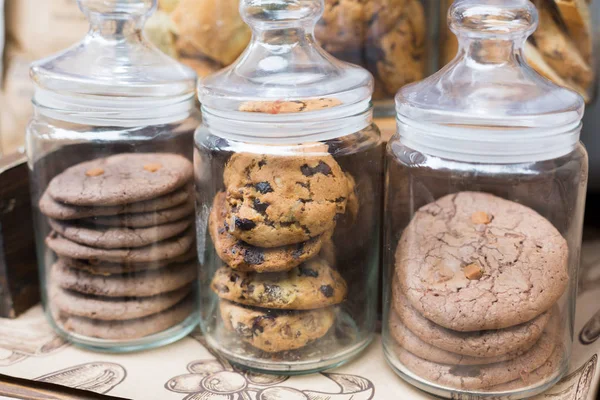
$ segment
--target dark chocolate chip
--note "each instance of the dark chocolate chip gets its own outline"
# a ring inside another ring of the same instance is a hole
[[[267,194],[268,193],[273,192],[273,190],[271,186],[268,182],[260,182],[254,185],[256,190],[261,193],[263,194]]]
[[[238,281],[239,277],[239,275],[237,274],[232,274],[230,277],[230,281],[234,283]]]
[[[299,268],[299,276],[307,276],[311,277],[316,278],[319,276],[319,273],[316,271],[312,269],[307,267],[304,265],[300,265]],[[321,289],[322,292],[324,287],[326,286],[322,286]]]
[[[331,175],[332,171],[328,164],[322,161],[319,161],[318,165],[314,167],[311,167],[307,164],[302,165],[300,169],[301,169],[302,174],[308,177],[320,173],[324,175]]]
[[[259,316],[254,318],[252,326],[252,332],[254,335],[258,335],[260,333],[264,332],[264,327],[261,325],[263,320],[274,320],[276,316],[272,315],[265,315],[263,316]]]
[[[261,159],[258,163],[258,167],[261,168],[267,164],[267,161],[265,159]]]
[[[264,203],[260,201],[261,200],[255,198],[253,201],[253,208],[257,211],[262,214],[266,213],[267,208],[270,206],[270,203],[264,202]]]
[[[247,231],[252,229],[256,227],[256,223],[248,219],[239,218],[235,218],[235,226],[241,230],[243,231]]]
[[[448,371],[452,374],[461,377],[476,377],[480,376],[481,372],[478,366],[470,366],[458,365],[453,367]]]
[[[329,298],[333,296],[334,294],[334,290],[332,286],[330,285],[322,285],[320,288],[321,293],[326,297]]]
[[[299,259],[304,253],[304,243],[299,243],[293,251],[292,253],[292,257],[295,259]]]
[[[264,261],[264,253],[262,249],[252,246],[246,246],[246,249],[244,253],[244,260],[247,264],[254,265],[259,265],[263,263]]]

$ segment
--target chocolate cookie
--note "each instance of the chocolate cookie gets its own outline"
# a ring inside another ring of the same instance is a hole
[[[79,293],[59,288],[52,289],[50,294],[52,302],[51,304],[62,312],[70,315],[84,317],[93,319],[110,321],[135,319],[158,313],[171,307],[179,302],[191,292],[191,285],[184,287],[168,293],[150,297],[102,297],[83,295]]]
[[[171,208],[161,210],[154,212],[129,214],[125,214],[112,216],[103,216],[85,219],[83,221],[90,225],[139,228],[150,227],[163,224],[167,224],[185,219],[193,221],[194,205],[192,202],[187,202]]]
[[[60,257],[69,261],[69,266],[89,273],[95,275],[101,275],[105,276],[138,273],[144,271],[156,270],[174,264],[185,263],[197,265],[197,254],[195,246],[193,246],[182,255],[167,259],[150,262],[132,262],[114,263],[97,260],[77,260]]]
[[[154,212],[177,206],[191,200],[190,188],[181,188],[157,198],[139,202],[114,206],[107,206],[103,207],[97,206],[76,206],[57,202],[45,191],[39,202],[40,211],[45,215],[51,218],[59,220],[66,220],[79,219],[97,216],[110,216],[124,214],[135,213]]]
[[[188,229],[192,223],[191,219],[182,220],[177,222],[154,226],[145,228],[107,227],[90,226],[89,224],[84,224],[71,222],[67,222],[49,219],[49,223],[52,229],[67,239],[77,243],[98,248],[106,249],[110,249],[132,247],[143,247],[178,235]]]
[[[130,340],[139,338],[163,331],[183,321],[191,315],[194,311],[193,302],[191,297],[182,301],[176,305],[164,311],[143,318],[121,321],[106,321],[98,320],[82,317],[78,317],[62,313],[58,313],[56,320],[68,331],[88,337],[93,337],[110,340]]]
[[[228,213],[227,222],[228,232],[237,238],[255,246],[272,248],[303,242],[334,229],[336,214],[344,214],[350,189],[348,179],[336,161],[327,152],[288,155],[265,155],[246,153],[239,153],[232,156],[226,165],[224,173],[224,181],[227,191]]]
[[[130,275],[111,275],[107,276],[92,274],[80,268],[81,262],[76,260],[60,258],[52,267],[51,277],[53,282],[62,288],[85,294],[110,297],[145,297],[152,296],[173,291],[189,284],[194,281],[197,275],[197,266],[193,264],[174,264],[156,271],[140,272]]]
[[[437,363],[456,365],[477,365],[490,364],[508,360],[515,358],[523,352],[515,353],[507,353],[499,356],[491,357],[479,357],[467,356],[447,351],[431,345],[423,341],[413,333],[403,324],[395,311],[391,309],[389,321],[389,328],[392,338],[403,348],[408,350],[413,354],[420,358]],[[535,346],[530,351],[532,351]]]
[[[292,310],[310,310],[329,306],[340,303],[345,299],[347,288],[344,279],[322,259],[316,257],[287,272],[261,273],[236,271],[228,267],[222,267],[216,272],[211,284],[212,290],[220,297],[237,303],[255,307]]]
[[[224,192],[220,192],[215,197],[212,210],[209,217],[209,231],[216,251],[220,258],[232,268],[240,271],[273,272],[286,271],[317,255],[321,249],[323,242],[330,234],[326,233],[304,242],[292,245],[272,248],[262,248],[250,245],[236,238],[228,232],[226,225],[226,197]]]
[[[46,239],[47,246],[60,256],[70,258],[90,260],[99,260],[112,262],[131,263],[149,263],[174,258],[185,254],[194,245],[194,234],[192,230],[188,231],[177,237],[169,239],[144,247],[129,249],[100,249],[82,245],[69,240],[61,236],[57,232],[52,232]]]
[[[237,305],[225,300],[221,300],[220,311],[226,329],[236,334],[242,340],[263,351],[272,353],[300,348],[325,335],[333,324],[335,317],[335,310],[331,307],[308,311],[278,311],[255,309]]]
[[[421,340],[426,343],[447,351],[467,356],[488,358],[501,356],[508,353],[517,353],[526,351],[537,342],[548,323],[551,313],[548,311],[525,323],[504,329],[473,332],[461,332],[449,330],[426,319],[413,308],[398,288],[397,282],[393,282],[393,288],[394,303],[393,307],[394,311],[405,326]]]
[[[399,360],[410,370],[421,377],[441,385],[456,389],[471,390],[487,389],[493,386],[516,380],[521,376],[532,372],[543,365],[552,355],[557,343],[556,323],[551,323],[540,339],[531,350],[511,360],[487,365],[450,365],[437,363],[420,358],[400,346],[396,346],[394,350]]]
[[[565,291],[568,281],[568,249],[566,241],[550,222],[530,208],[489,194],[477,192],[460,192],[442,198],[419,209],[403,233],[396,252],[396,273],[398,281],[412,306],[425,317],[439,325],[456,331],[474,331],[506,328],[529,321],[551,308]]]
[[[55,201],[72,205],[83,206],[112,206],[148,200],[170,193],[183,186],[191,180],[193,175],[193,168],[191,162],[184,157],[179,155],[166,153],[124,153],[77,164],[67,169],[52,180],[47,189],[48,193]]]

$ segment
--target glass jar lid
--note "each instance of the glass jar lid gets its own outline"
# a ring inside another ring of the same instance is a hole
[[[459,160],[496,163],[537,161],[559,157],[572,151],[578,142],[585,101],[577,93],[559,86],[544,78],[527,65],[523,51],[526,40],[538,26],[538,12],[529,0],[456,0],[449,11],[448,24],[459,40],[459,51],[456,58],[439,72],[420,82],[406,86],[396,95],[396,107],[401,141],[411,148],[442,157]]]
[[[204,122],[224,135],[235,133],[250,139],[259,136],[276,138],[322,134],[340,136],[342,132],[335,134],[328,130],[340,124],[315,124],[311,130],[309,120],[318,115],[320,121],[339,120],[370,110],[373,80],[369,72],[360,67],[337,60],[326,52],[316,43],[313,32],[316,24],[323,12],[323,0],[241,0],[240,13],[253,32],[252,40],[242,55],[230,66],[200,80],[198,86],[199,99],[202,105]],[[246,124],[235,124],[235,121],[263,124],[259,130]],[[287,122],[285,131],[271,124]],[[352,128],[356,132],[370,123],[370,119],[358,129],[355,123]],[[298,129],[292,127],[295,121]]]
[[[137,125],[148,119],[156,123],[156,119],[181,120],[193,105],[196,81],[196,75],[191,69],[168,57],[150,43],[143,35],[143,24],[156,8],[156,0],[78,0],[79,6],[90,22],[90,31],[80,42],[60,53],[33,63],[29,73],[36,86],[33,102],[41,111],[61,119],[66,119],[75,122],[96,125]]]

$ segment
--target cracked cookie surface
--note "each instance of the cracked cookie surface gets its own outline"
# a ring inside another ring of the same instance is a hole
[[[430,321],[417,312],[409,303],[405,296],[401,294],[397,282],[393,282],[393,289],[394,304],[392,308],[394,313],[398,315],[399,320],[416,336],[425,343],[450,352],[474,357],[487,358],[498,357],[508,353],[516,354],[525,352],[535,344],[542,334],[550,318],[550,312],[548,311],[525,323],[504,329],[472,332],[460,332],[447,329]]]
[[[276,311],[243,307],[222,299],[220,305],[220,312],[226,329],[234,333],[242,340],[263,351],[272,353],[300,348],[325,335],[333,324],[335,317],[335,310],[330,307],[307,311]]]
[[[224,192],[220,192],[215,197],[209,219],[209,230],[216,252],[223,261],[232,268],[240,271],[273,272],[286,271],[296,267],[305,261],[317,255],[321,251],[324,241],[328,243],[330,234],[322,234],[305,242],[281,247],[265,248],[253,246],[238,239],[229,233],[226,224],[227,209],[226,204],[226,196]]]
[[[506,328],[529,321],[551,308],[566,289],[568,282],[568,248],[565,240],[549,221],[530,208],[489,194],[477,192],[461,192],[446,196],[419,209],[403,233],[396,251],[396,277],[411,305],[426,318],[444,327],[459,331],[474,331]],[[487,223],[480,223],[481,212],[488,216]],[[478,268],[481,273],[471,273]]]
[[[270,248],[305,242],[334,228],[337,215],[345,212],[350,186],[348,179],[335,159],[319,146],[318,153],[310,153],[287,155],[271,155],[244,153],[239,153],[232,156],[226,165],[224,173],[224,179],[227,195],[228,212],[226,222],[229,233],[239,239],[254,246]]]
[[[149,200],[169,193],[183,186],[191,180],[193,175],[193,168],[191,162],[184,157],[179,155],[166,153],[123,153],[116,155],[85,162],[70,167],[52,179],[47,189],[48,193],[55,201],[78,206],[112,206]]]
[[[212,290],[220,297],[237,303],[255,307],[292,310],[308,310],[320,308],[340,303],[344,300],[347,292],[347,287],[343,278],[322,259],[316,257],[287,272],[265,273],[244,272],[236,271],[228,267],[222,267],[216,272],[211,284]]]

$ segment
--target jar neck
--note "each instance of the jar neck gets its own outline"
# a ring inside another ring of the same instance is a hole
[[[229,139],[247,142],[258,143],[289,144],[329,140],[349,135],[360,131],[373,124],[373,110],[369,98],[359,103],[312,112],[279,114],[275,115],[271,114],[216,110],[202,105],[203,124],[213,135]]]
[[[580,121],[554,127],[524,127],[517,125],[511,126],[508,120],[506,126],[492,126],[444,125],[427,122],[416,121],[399,114],[397,118],[398,135],[401,143],[406,146],[421,153],[456,161],[493,164],[508,164],[545,161],[558,158],[570,153],[575,149],[579,142],[582,125]]]
[[[463,37],[460,40],[459,52],[461,52],[466,62],[490,65],[490,64],[505,65],[518,65],[520,60],[524,59],[523,53],[523,49],[525,42],[525,38],[517,40],[511,39],[490,39]]]

